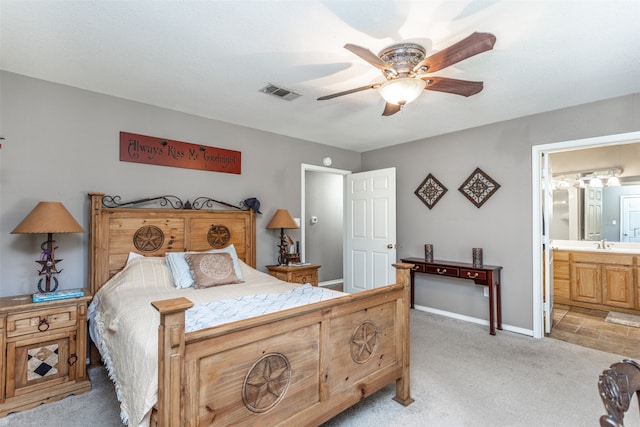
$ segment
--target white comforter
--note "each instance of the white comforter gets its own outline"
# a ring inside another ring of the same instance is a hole
[[[159,313],[151,305],[152,301],[181,297],[186,297],[197,305],[187,313],[187,319],[195,319],[201,324],[188,327],[194,329],[206,327],[202,317],[207,310],[215,310],[216,306],[206,303],[240,298],[245,304],[252,299],[246,296],[280,293],[301,286],[282,281],[256,270],[241,262],[244,283],[204,289],[178,289],[173,286],[164,258],[135,258],[97,292],[89,309],[91,337],[99,350],[115,385],[117,395],[121,405],[121,419],[130,426],[145,426],[149,424],[150,413],[157,400],[157,365]],[[328,298],[332,291],[324,290],[325,295],[316,296],[319,300]],[[230,321],[250,316],[236,313]],[[260,309],[264,314],[273,310],[265,306]],[[224,319],[217,318],[216,323],[225,323]],[[277,302],[270,307],[281,305]],[[257,299],[272,300],[261,297]]]

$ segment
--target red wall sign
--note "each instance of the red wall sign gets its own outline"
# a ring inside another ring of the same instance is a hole
[[[241,152],[237,151],[153,137],[124,132],[120,132],[120,160],[130,162],[176,167],[237,174],[241,174]]]

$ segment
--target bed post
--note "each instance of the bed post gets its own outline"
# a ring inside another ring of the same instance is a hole
[[[104,255],[98,257],[98,251],[104,251],[104,246],[101,241],[102,235],[100,229],[102,210],[102,200],[104,193],[92,192],[88,194],[90,198],[89,215],[89,282],[90,292],[94,296],[98,289],[107,279],[104,275],[106,268],[103,263],[107,262]]]
[[[158,383],[157,418],[159,427],[178,427],[183,425],[184,409],[182,398],[182,392],[184,376],[185,338],[185,311],[193,306],[192,302],[185,298],[178,298],[174,299],[151,302],[160,314],[160,323],[158,333],[158,346],[159,350],[158,363]]]
[[[396,395],[393,399],[397,402],[405,406],[414,402],[410,395],[410,302],[411,298],[410,291],[410,271],[414,264],[402,263],[397,263],[392,265],[396,268],[396,283],[403,284],[403,296],[401,300],[398,300],[400,317],[401,329],[402,369],[402,377],[396,381]]]

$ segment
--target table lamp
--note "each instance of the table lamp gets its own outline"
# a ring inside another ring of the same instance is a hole
[[[284,229],[295,229],[299,228],[298,224],[294,220],[288,210],[284,209],[278,209],[266,229],[276,229],[280,228],[281,231],[280,235],[279,256],[278,261],[280,265],[286,265],[286,255],[287,251],[286,249],[288,244],[284,233]]]
[[[83,228],[78,224],[61,202],[39,202],[35,207],[10,234],[47,234],[49,239],[41,244],[42,254],[41,259],[36,261],[43,266],[39,271],[39,275],[45,276],[38,281],[38,290],[41,292],[48,292],[55,291],[58,286],[58,281],[56,275],[63,271],[57,269],[56,264],[62,261],[62,259],[56,260],[54,254],[56,247],[53,238],[53,233],[80,233],[84,232]],[[43,278],[46,286],[42,288]],[[51,285],[52,278],[54,282],[53,289]]]

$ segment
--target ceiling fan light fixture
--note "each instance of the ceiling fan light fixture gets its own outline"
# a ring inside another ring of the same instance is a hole
[[[424,90],[426,83],[424,80],[415,78],[403,77],[387,81],[379,88],[379,92],[386,102],[397,105],[404,105],[416,100]]]

